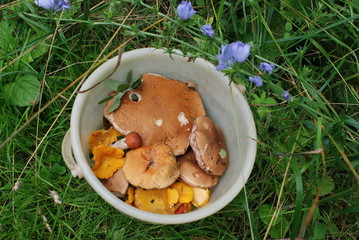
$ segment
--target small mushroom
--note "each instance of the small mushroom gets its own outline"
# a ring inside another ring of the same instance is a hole
[[[135,149],[141,146],[142,144],[142,139],[140,135],[136,132],[130,132],[123,138],[109,145],[112,147],[118,148],[124,150],[131,149]]]
[[[192,149],[191,149],[186,152],[186,154],[178,158],[180,174],[180,178],[185,182],[191,186],[194,187],[209,188],[213,187],[218,183],[219,177],[217,176],[211,175],[202,170],[198,165],[196,161],[195,155]]]
[[[227,149],[224,136],[220,128],[209,118],[204,116],[199,116],[195,121],[192,130],[192,132],[189,137],[190,146],[191,146],[195,154],[197,163],[202,170],[209,174],[218,176],[222,175],[225,171],[228,165],[228,158]]]
[[[118,197],[123,198],[124,198],[127,192],[127,190],[129,186],[129,184],[125,177],[123,170],[124,169],[120,169],[114,173],[115,174],[104,183],[105,187],[115,195]]]
[[[123,168],[126,178],[132,185],[136,187],[140,187],[146,189],[162,189],[166,188],[176,181],[179,176],[179,172],[178,165],[171,149],[168,145],[162,144],[156,144],[154,145],[146,146],[142,147],[129,151],[126,155],[126,160]]]

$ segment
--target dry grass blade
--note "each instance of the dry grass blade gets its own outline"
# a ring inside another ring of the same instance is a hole
[[[263,239],[267,239],[270,229],[275,220],[275,219],[280,208],[282,193],[283,195],[284,186],[286,182],[287,177],[290,165],[290,161],[288,161],[285,171],[283,180],[281,186],[277,202],[275,211],[274,212],[269,224],[267,228],[267,230]]]
[[[346,156],[340,147],[336,142],[332,136],[328,133],[327,133],[329,138],[330,138],[335,147],[340,154],[344,160],[346,164],[356,179],[356,180],[359,185],[359,176],[357,172],[354,168],[347,156]]]
[[[307,216],[306,217],[298,235],[298,239],[299,238],[303,236],[304,236],[305,231],[308,225],[311,221],[315,210],[318,205],[319,200],[321,191],[321,186],[319,186],[318,189],[318,193],[317,193],[315,198],[312,204]]]

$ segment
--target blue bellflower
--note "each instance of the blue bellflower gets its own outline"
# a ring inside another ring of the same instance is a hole
[[[243,42],[238,41],[236,42],[225,45],[222,45],[218,52],[217,56],[218,64],[216,70],[220,71],[227,68],[231,68],[231,65],[235,64],[236,62],[240,63],[245,61],[248,57],[250,53],[250,51],[251,45],[242,43]]]
[[[250,53],[250,51],[251,45],[242,43],[243,42],[238,41],[237,42],[229,44],[230,50],[235,61],[240,63],[245,61],[248,57]]]
[[[253,77],[249,77],[249,80],[253,83],[254,83],[256,87],[261,87],[263,84],[262,78],[259,76],[255,76]]]
[[[271,74],[273,70],[275,67],[275,65],[273,64],[269,64],[265,62],[261,62],[263,63],[260,63],[260,68],[259,66],[260,70],[261,70],[270,74]]]
[[[213,38],[214,36],[214,30],[213,30],[211,25],[207,24],[209,25],[203,25],[201,28],[201,29],[205,35],[206,35]]]
[[[68,9],[70,8],[69,1],[67,0],[35,0],[35,4],[38,6],[39,6],[48,10],[53,10],[55,14],[56,13],[63,10]]]
[[[229,50],[228,45],[221,45],[221,47],[219,50],[217,55],[216,55],[218,62],[218,64],[216,68],[219,72],[220,71],[224,69],[230,68],[229,64],[230,65],[232,65],[234,64],[234,60],[232,56],[231,57],[231,53]]]
[[[196,12],[193,8],[191,2],[187,1],[182,1],[181,4],[178,5],[177,10],[178,16],[179,14],[180,19],[185,20],[187,20],[193,16]]]
[[[293,99],[289,96],[291,95],[287,92],[289,91],[285,91],[281,96],[287,101],[291,101]]]
[[[223,62],[219,62],[217,66],[216,65],[216,70],[219,71],[229,68],[230,68],[227,64]]]

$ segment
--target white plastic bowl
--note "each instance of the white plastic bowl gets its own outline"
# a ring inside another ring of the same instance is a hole
[[[137,79],[143,73],[156,73],[171,79],[175,79],[185,82],[191,80],[195,82],[204,103],[207,114],[222,130],[226,139],[229,157],[229,164],[228,168],[211,194],[209,202],[205,206],[195,209],[190,213],[171,215],[154,214],[140,210],[127,204],[108,191],[91,170],[89,154],[88,137],[93,131],[103,128],[103,116],[104,104],[98,104],[98,102],[108,96],[111,91],[103,83],[90,91],[77,96],[72,111],[70,129],[63,141],[62,151],[65,162],[75,177],[84,177],[96,192],[107,202],[124,214],[139,220],[151,223],[164,224],[181,224],[199,220],[218,212],[233,200],[242,189],[252,170],[256,153],[256,130],[251,111],[243,95],[234,84],[229,87],[229,79],[221,73],[215,70],[215,66],[201,58],[191,61],[180,55],[170,55],[163,50],[158,50],[151,48],[145,48],[127,52],[123,54],[120,68],[110,77],[121,82],[126,81],[127,74],[131,69],[133,73],[133,79]],[[117,62],[116,56],[103,64],[94,71],[85,82],[81,90],[87,89],[103,79],[113,71]],[[237,139],[239,139],[239,148]]]

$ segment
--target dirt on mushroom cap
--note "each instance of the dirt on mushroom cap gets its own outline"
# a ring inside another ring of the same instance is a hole
[[[187,88],[185,83],[180,81],[169,79],[156,74],[144,74],[141,86],[136,89],[126,92],[121,101],[120,107],[110,114],[109,109],[112,103],[112,100],[106,103],[104,114],[117,130],[125,134],[131,131],[137,132],[142,136],[143,146],[159,143],[164,143],[169,145],[175,156],[184,154],[189,145],[188,138],[192,130],[193,122],[197,117],[206,115],[201,97],[195,89]],[[131,100],[131,94],[139,94],[141,97],[135,101]]]
[[[189,138],[190,144],[192,148],[195,153],[197,162],[200,167],[206,172],[210,174],[218,176],[222,175],[225,171],[228,165],[228,157],[226,144],[224,136],[221,130],[210,118],[204,116],[200,116],[195,120],[192,132]]]
[[[155,144],[149,146],[141,147],[134,150],[129,151],[126,155],[126,159],[123,168],[125,175],[126,179],[134,186],[139,187],[146,189],[163,189],[171,185],[179,176],[179,170],[178,165],[170,147],[164,144]]]

